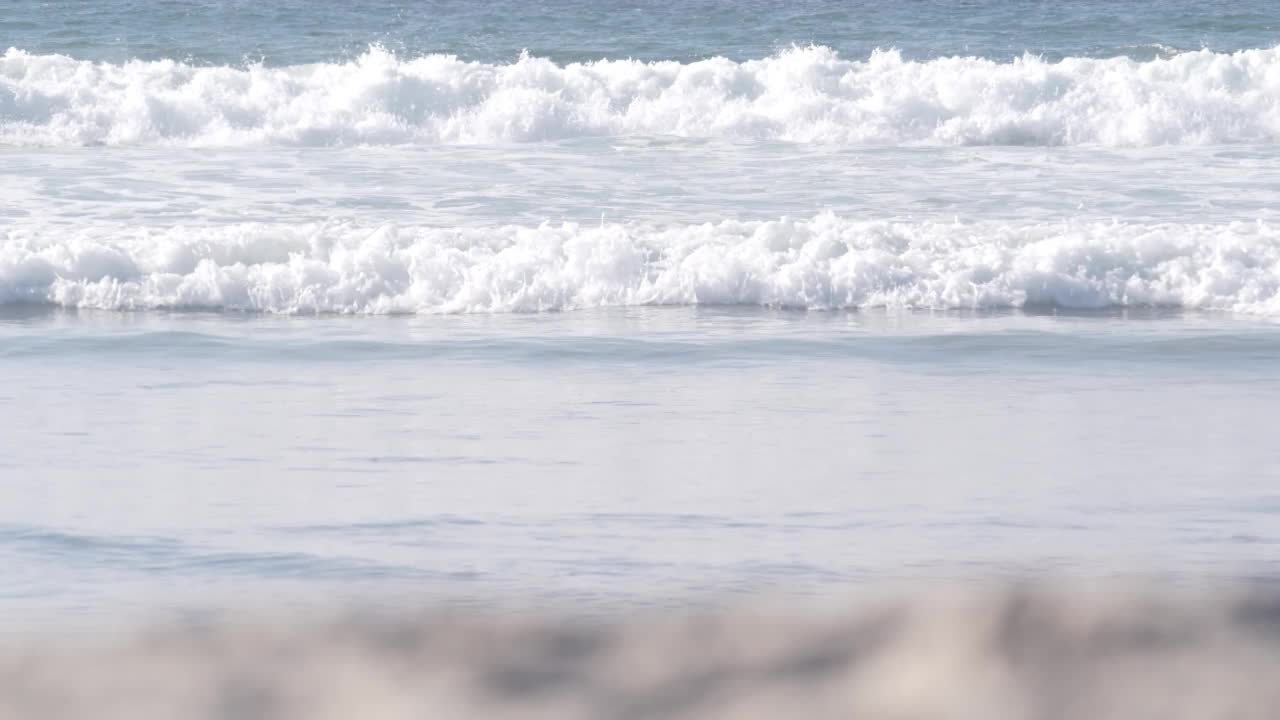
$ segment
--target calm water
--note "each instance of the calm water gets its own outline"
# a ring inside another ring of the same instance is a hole
[[[268,3],[245,0],[109,0],[91,5],[73,0],[14,0],[0,19],[0,36],[10,45],[40,53],[61,53],[90,60],[175,59],[214,64],[234,64],[249,58],[277,65],[332,61],[359,54],[375,43],[406,54],[451,53],[474,61],[509,62],[523,50],[561,62],[591,61],[605,57],[689,61],[720,55],[737,60],[758,58],[793,45],[822,44],[854,57],[878,48],[897,47],[917,59],[969,54],[1007,60],[1028,52],[1052,57],[1125,55],[1145,59],[1164,53],[1204,49],[1225,52],[1276,45],[1280,21],[1273,3],[1252,0],[1241,2],[1194,2],[1190,0],[1140,0],[1119,5],[1103,0],[1056,2],[936,2],[886,3],[807,0],[780,4],[755,0],[627,3],[560,0],[549,2],[408,2],[284,0]]]
[[[786,3],[362,3],[14,2],[1,9],[0,142],[0,609],[16,623],[203,605],[389,603],[436,596],[467,603],[546,603],[605,610],[763,591],[825,596],[886,579],[925,581],[1027,574],[1273,577],[1280,532],[1280,454],[1272,440],[1280,358],[1280,13],[1272,3]]]
[[[13,313],[3,320],[7,443],[1,497],[8,606],[21,609],[125,605],[245,597],[267,584],[279,598],[381,597],[381,587],[472,602],[533,601],[615,607],[762,590],[819,595],[886,578],[958,578],[1019,573],[1249,575],[1274,573],[1280,459],[1269,423],[1280,394],[1273,377],[1280,339],[1270,322],[1181,315],[945,315],[825,314],[668,308],[506,316],[407,318],[261,318],[195,314]]]

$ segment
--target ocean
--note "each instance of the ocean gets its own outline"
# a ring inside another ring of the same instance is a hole
[[[1280,5],[1270,2],[688,2],[10,1],[0,8],[0,609],[7,630],[241,607],[316,608],[337,604],[529,607],[597,614],[704,605],[731,597],[834,598],[869,587],[1013,579],[1155,578],[1179,584],[1278,577],[1280,449],[1274,430],[1280,387]]]

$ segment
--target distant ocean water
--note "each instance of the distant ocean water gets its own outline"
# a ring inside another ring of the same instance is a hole
[[[735,592],[832,593],[882,578],[967,578],[1029,573],[1274,577],[1280,459],[1272,438],[1280,344],[1280,8],[1268,2],[633,3],[11,2],[0,8],[0,355],[0,608],[16,619],[241,600],[269,588],[290,602],[409,594],[623,607]]]

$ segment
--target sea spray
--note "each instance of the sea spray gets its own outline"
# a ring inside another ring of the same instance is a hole
[[[607,60],[562,65],[527,54],[506,65],[469,61],[450,55],[399,56],[376,45],[351,61],[290,66],[199,66],[171,60],[100,63],[10,49],[0,59],[0,143],[11,145],[313,146],[532,142],[592,136],[672,136],[835,144],[1066,145],[1142,146],[1227,143],[1272,143],[1280,140],[1280,48],[1252,49],[1227,54],[1203,50],[1148,60],[1070,57],[1054,62],[1029,54],[1005,63],[971,56],[909,61],[895,50],[879,50],[864,58],[846,58],[823,46],[795,47],[764,58],[739,62],[719,57],[694,62]]]
[[[825,310],[868,308],[949,309],[1163,307],[1280,315],[1280,228],[1264,221],[1215,224],[1095,222],[1030,223],[865,221],[824,213],[810,218],[763,221],[730,220],[675,226],[604,222],[454,228],[338,221],[291,224],[250,223],[204,226],[67,226],[18,223],[0,233],[0,302],[127,310],[186,308],[276,313],[409,313],[530,312],[641,305],[734,305]]]

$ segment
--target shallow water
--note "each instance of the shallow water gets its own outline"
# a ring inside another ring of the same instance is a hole
[[[714,599],[732,591],[829,595],[887,579],[1143,575],[1223,578],[1274,574],[1280,464],[1268,420],[1280,394],[1272,376],[1280,345],[1271,321],[1177,313],[1027,314],[820,313],[668,308],[479,317],[287,318],[190,313],[10,312],[0,326],[6,382],[6,452],[0,516],[9,616],[146,604],[233,604],[268,586],[277,602],[304,604],[405,594],[471,604],[572,605],[595,611]]]

